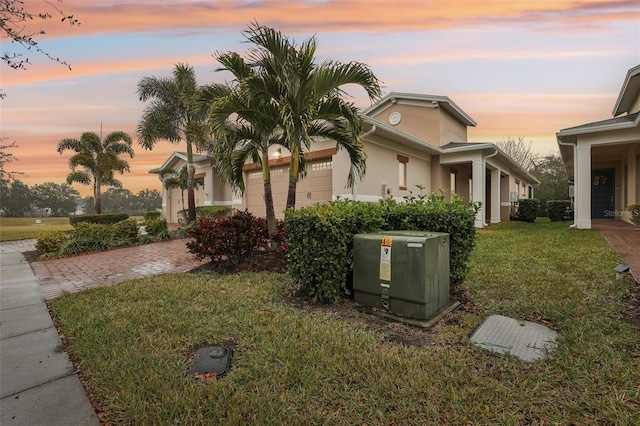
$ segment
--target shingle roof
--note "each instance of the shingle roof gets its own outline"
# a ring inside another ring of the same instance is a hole
[[[627,115],[614,118],[585,124],[577,126],[564,129],[559,132],[571,131],[576,130],[586,130],[592,128],[612,125],[626,123],[628,122],[633,123],[636,119],[640,113],[640,111],[636,113]]]

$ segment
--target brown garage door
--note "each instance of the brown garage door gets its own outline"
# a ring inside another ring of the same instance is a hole
[[[331,200],[332,194],[332,159],[307,163],[307,176],[298,182],[296,194],[296,208],[312,205],[317,203]],[[264,186],[260,169],[245,173],[246,190],[245,194],[248,210],[257,216],[266,216],[263,195]],[[271,168],[272,188],[276,217],[283,218],[283,212],[285,208],[288,188],[288,166]]]

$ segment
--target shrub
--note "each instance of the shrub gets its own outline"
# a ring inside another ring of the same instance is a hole
[[[234,265],[240,264],[255,250],[264,243],[264,239],[266,223],[259,220],[246,210],[242,212],[236,212],[232,217],[216,218],[210,215],[200,216],[195,223],[189,226],[188,231],[193,240],[187,243],[188,251],[196,255],[196,259],[201,260],[208,257],[214,262],[222,261],[225,257]]]
[[[341,200],[296,210],[286,210],[285,218],[288,270],[296,285],[298,291],[310,297],[313,301],[326,302],[334,301],[346,294],[348,277],[352,271],[353,236],[358,233],[374,232],[380,229],[384,222],[381,208],[376,204],[355,202],[347,200]]]
[[[539,199],[520,199],[518,202],[518,209],[515,215],[512,216],[512,219],[518,221],[530,222],[531,223],[535,222],[539,208]]]
[[[569,208],[571,204],[570,200],[549,200],[546,204],[546,209],[547,215],[551,221],[562,221],[564,218],[565,211]]]
[[[111,230],[111,240],[116,241],[120,240],[127,241],[131,244],[137,240],[139,232],[139,227],[137,222],[135,218],[130,218],[125,220],[109,225]]]
[[[145,221],[145,228],[148,234],[153,236],[157,236],[162,233],[168,233],[168,225],[166,219],[157,217]]]
[[[640,227],[640,204],[632,204],[627,207],[627,209],[631,214],[631,220],[635,225]]]
[[[157,211],[158,210],[154,210],[152,211],[147,211],[143,213],[143,217],[145,224],[152,219],[156,219],[161,217],[161,212]]]
[[[37,238],[35,247],[39,251],[41,255],[48,254],[57,254],[60,249],[62,244],[69,238],[67,233],[62,231],[51,231],[49,232],[41,233]]]
[[[227,206],[197,206],[196,209],[196,217],[207,215],[218,217],[223,217],[227,216],[232,212],[232,208]],[[188,215],[188,209],[184,209],[177,212],[178,220],[178,224],[190,226],[191,224],[186,224]]]
[[[106,241],[110,240],[112,234],[112,230],[109,225],[95,223],[85,222],[80,222],[75,225],[75,229],[73,233],[73,239],[89,240],[102,241]]]
[[[77,237],[64,241],[60,248],[59,253],[62,256],[68,256],[75,255],[87,252],[106,250],[110,248],[109,242],[105,240],[91,239],[82,237],[77,239]]]
[[[76,227],[78,223],[86,222],[96,224],[111,224],[128,219],[130,215],[123,213],[115,213],[111,214],[85,214],[81,215],[69,216],[70,224],[74,227]]]
[[[385,230],[411,230],[448,233],[450,237],[450,286],[452,290],[464,281],[468,273],[468,263],[475,244],[476,229],[475,224],[475,217],[479,208],[478,204],[464,203],[462,199],[454,194],[450,203],[446,201],[442,194],[432,193],[425,198],[410,198],[404,203],[399,203],[392,199],[382,200],[381,204],[384,210]]]

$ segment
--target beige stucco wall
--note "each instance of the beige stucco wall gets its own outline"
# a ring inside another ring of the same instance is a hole
[[[446,110],[439,108],[439,122],[440,124],[439,133],[440,147],[450,142],[467,142],[467,126],[463,124]]]
[[[435,146],[440,146],[440,134],[439,109],[434,107],[426,105],[422,106],[394,104],[389,107],[374,115],[373,118],[402,132],[416,137],[426,142]],[[399,112],[402,117],[401,122],[394,126],[389,123],[388,116],[394,112]]]
[[[420,184],[425,186],[428,191],[431,187],[431,171],[430,156],[378,136],[368,136],[365,142],[365,148],[368,156],[366,173],[363,179],[357,183],[357,199],[361,201],[374,201],[380,199],[383,194],[383,185],[387,185],[392,197],[403,197],[411,191],[415,194],[420,193],[415,185]],[[332,185],[334,198],[338,196],[346,198],[352,198],[352,190],[345,188],[349,167],[349,157],[344,151],[339,151],[334,157]],[[398,155],[408,157],[407,170],[407,190],[399,189]]]

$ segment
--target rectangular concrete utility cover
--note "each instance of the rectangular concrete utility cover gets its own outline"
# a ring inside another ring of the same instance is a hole
[[[539,324],[526,321],[519,321],[515,319],[499,315],[492,315],[486,319],[471,336],[472,343],[490,351],[501,353],[509,353],[525,361],[534,361],[545,357],[556,348],[557,332]]]

